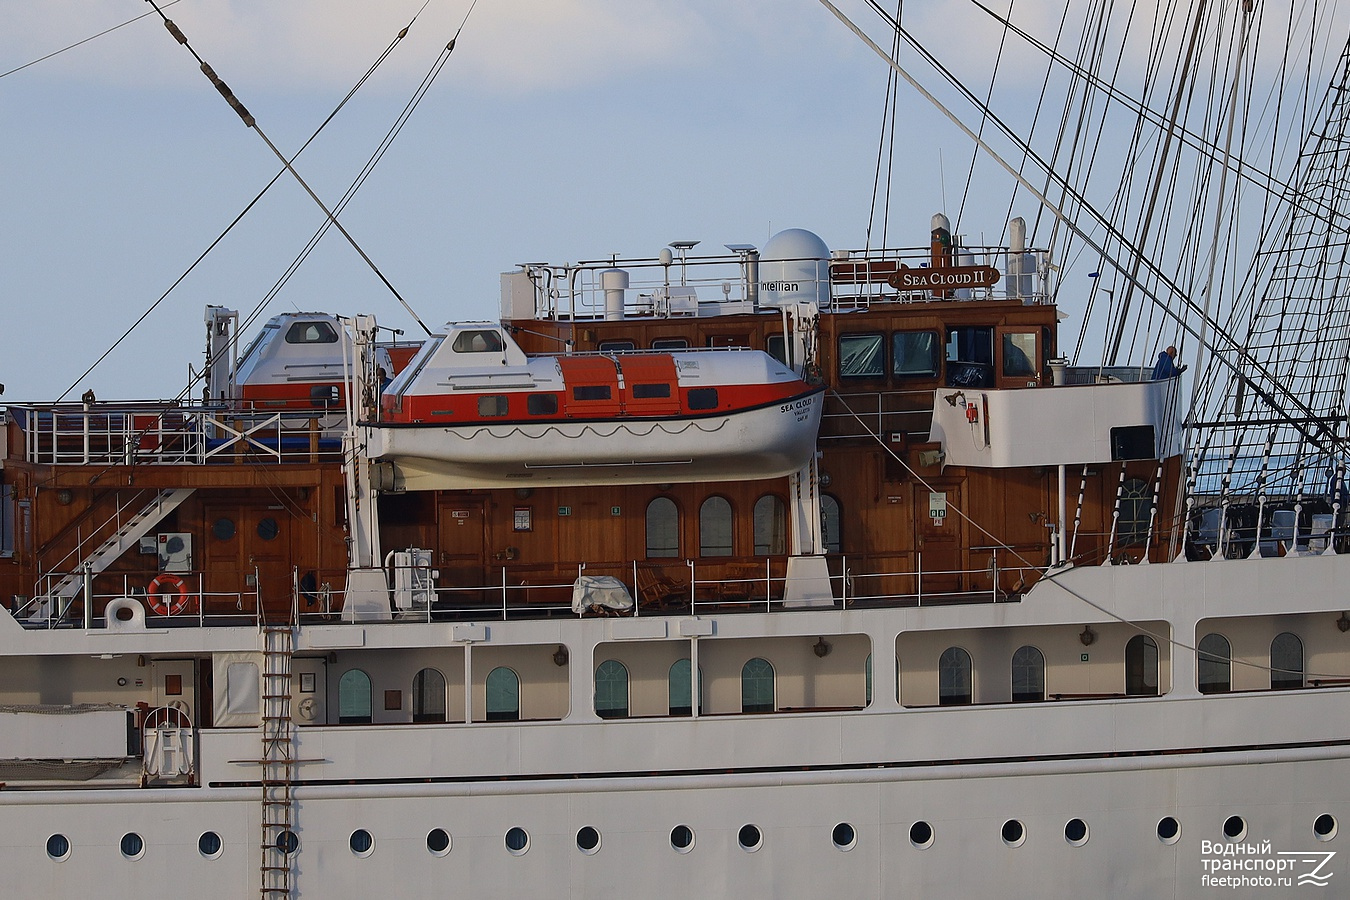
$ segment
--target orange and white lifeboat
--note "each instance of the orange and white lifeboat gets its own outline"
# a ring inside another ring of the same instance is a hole
[[[446,333],[430,340],[382,394],[380,421],[367,423],[368,457],[384,464],[381,479],[387,487],[417,490],[549,485],[621,484],[774,478],[800,470],[815,452],[824,389],[807,383],[772,356],[754,350],[702,350],[611,352],[527,357],[499,324],[478,322],[446,325]]]

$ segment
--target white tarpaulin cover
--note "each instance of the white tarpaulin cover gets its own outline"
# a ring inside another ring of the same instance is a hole
[[[240,653],[217,653],[213,660],[214,691],[213,714],[213,726],[218,727],[254,726],[258,724],[260,713],[260,678],[262,654],[254,652]]]
[[[581,576],[574,583],[572,605],[573,611],[579,614],[590,608],[625,610],[633,608],[633,599],[624,583],[612,576]]]

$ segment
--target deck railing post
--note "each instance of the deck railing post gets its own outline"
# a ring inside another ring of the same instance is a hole
[[[922,565],[922,555],[920,551],[916,555],[916,577],[917,605],[922,606],[922,576],[923,572]]]

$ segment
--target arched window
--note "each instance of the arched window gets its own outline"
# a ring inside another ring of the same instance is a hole
[[[597,714],[603,718],[623,718],[629,715],[629,696],[628,671],[620,661],[610,659],[603,662],[596,668],[595,679],[594,706]]]
[[[687,657],[674,661],[668,673],[668,706],[670,716],[688,716],[692,714],[692,697],[691,662]],[[702,671],[699,675],[699,709],[701,714],[703,709],[702,700]]]
[[[786,506],[782,498],[772,494],[763,496],[755,503],[753,515],[754,550],[755,556],[782,555],[786,553]]]
[[[1132,696],[1156,696],[1159,692],[1159,658],[1157,644],[1147,635],[1135,635],[1127,644],[1125,650],[1125,670],[1126,694]]]
[[[1012,655],[1012,702],[1037,702],[1045,700],[1045,662],[1043,654],[1037,647],[1027,645],[1020,648]]]
[[[518,721],[520,717],[520,685],[518,675],[508,667],[496,667],[488,675],[486,681],[486,721]]]
[[[1117,542],[1122,545],[1141,544],[1147,539],[1152,507],[1152,501],[1149,482],[1138,478],[1129,478],[1123,483],[1119,505],[1119,516],[1117,524]]]
[[[705,500],[700,508],[699,519],[699,556],[704,557],[719,557],[733,555],[732,514],[731,504],[726,498],[719,496],[711,496]]]
[[[1221,634],[1211,633],[1204,636],[1198,644],[1198,685],[1200,692],[1205,694],[1229,692],[1231,688],[1231,649],[1229,641]]]
[[[673,558],[679,556],[679,518],[678,509],[674,501],[667,497],[661,496],[654,499],[648,504],[646,512],[646,557],[651,558]]]
[[[412,684],[412,709],[414,722],[447,722],[446,693],[446,681],[442,673],[433,668],[424,668],[415,674]]]
[[[834,496],[827,494],[822,494],[820,499],[822,526],[822,538],[825,552],[837,554],[841,552],[842,543],[841,530],[841,510],[839,502]]]
[[[369,677],[362,669],[350,669],[342,675],[339,682],[339,721],[343,724],[353,724],[370,723],[372,719],[371,682]]]
[[[973,700],[972,682],[972,665],[970,655],[961,647],[950,647],[942,653],[939,662],[939,705],[969,705]]]
[[[773,667],[767,660],[760,658],[753,658],[744,664],[742,671],[742,712],[747,713],[773,712],[775,708],[774,673]]]
[[[1304,684],[1304,654],[1302,641],[1295,635],[1286,631],[1276,636],[1271,644],[1270,664],[1271,668],[1271,688],[1275,690],[1303,688]]]

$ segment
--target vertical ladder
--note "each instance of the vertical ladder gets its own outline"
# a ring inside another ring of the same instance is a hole
[[[267,624],[262,626],[263,648],[261,739],[261,799],[262,803],[260,893],[262,900],[291,897],[291,847],[285,846],[282,836],[293,832],[293,778],[296,764],[290,706],[291,668],[294,640],[290,624]]]

